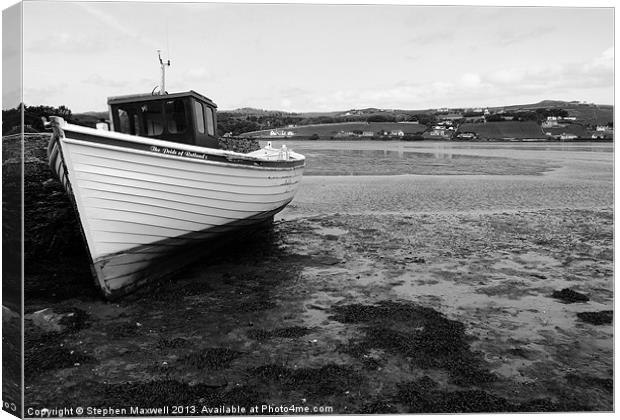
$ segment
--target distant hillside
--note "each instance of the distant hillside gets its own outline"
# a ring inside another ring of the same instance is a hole
[[[587,138],[591,137],[591,133],[587,133],[589,132],[581,125],[577,124],[568,124],[561,127],[550,127],[542,129],[545,133],[549,133],[553,136],[559,136],[565,134],[575,135],[579,138]]]
[[[86,126],[91,127],[95,127],[95,124],[101,120],[101,119],[105,120],[109,120],[109,115],[108,111],[94,111],[88,112],[83,113],[73,114],[73,118],[76,123]]]
[[[226,113],[235,115],[263,117],[275,115],[286,116],[295,116],[301,118],[311,118],[328,117],[330,118],[348,116],[374,116],[378,115],[387,116],[425,114],[434,113],[434,109],[411,110],[399,109],[388,109],[370,108],[330,111],[293,112],[277,110],[266,110],[248,107],[229,110],[218,110],[218,112]]]
[[[462,124],[459,128],[459,132],[476,132],[479,138],[488,139],[544,139],[545,136],[540,127],[536,122],[530,121],[519,122],[515,121],[506,121],[504,122],[470,123]]]
[[[472,131],[482,138],[545,138],[545,132],[552,132],[555,136],[558,129],[543,131],[539,125],[550,115],[574,117],[573,125],[566,128],[566,132],[584,138],[590,137],[598,125],[613,127],[614,110],[612,105],[599,105],[574,101],[544,100],[536,103],[509,105],[499,107],[423,109],[419,110],[387,109],[372,107],[326,112],[292,112],[245,107],[227,111],[223,110],[218,111],[218,133],[222,135],[228,133],[261,137],[267,137],[272,129],[284,130],[287,136],[304,138],[317,137],[324,139],[342,136],[342,132],[347,133],[355,132],[352,137],[358,137],[363,132],[374,132],[400,130],[411,135],[418,135],[425,131],[429,134],[433,126],[445,118],[453,119],[460,132]],[[93,127],[101,119],[109,119],[107,111],[74,114],[73,119],[80,124]],[[460,124],[459,115],[464,118],[473,114],[482,117],[487,108],[489,113],[486,124]],[[404,126],[398,125],[408,121],[418,121],[422,124]],[[503,119],[514,119],[514,121],[497,121]],[[613,135],[613,128],[608,131]]]
[[[267,110],[249,107],[242,107],[244,108],[239,108],[232,110],[222,110],[218,112],[222,112],[241,115],[248,116],[259,116],[282,115],[299,115],[299,113],[291,112],[276,110]]]
[[[423,109],[382,109],[371,107],[356,109],[316,112],[292,112],[277,110],[265,110],[256,108],[247,107],[231,110],[220,110],[219,112],[251,116],[286,115],[291,115],[303,118],[328,117],[335,117],[348,115],[353,116],[390,115],[409,114],[409,115],[434,113],[438,110],[429,108]],[[494,111],[503,110],[507,111],[528,110],[533,110],[541,108],[559,108],[566,109],[570,115],[580,116],[583,115],[590,116],[594,111],[601,113],[601,119],[609,117],[609,113],[613,111],[613,105],[603,105],[587,103],[576,101],[550,100],[543,100],[539,102],[528,104],[516,104],[492,107],[488,107],[489,110]],[[459,107],[449,109],[462,111],[467,108]]]
[[[544,108],[560,108],[566,110],[570,116],[574,116],[584,124],[601,125],[605,125],[613,121],[613,105],[601,105],[574,101],[544,100],[537,103],[520,105],[512,105],[501,107],[488,108],[493,111],[501,109],[506,111],[533,110]]]
[[[598,105],[590,103],[587,103],[576,101],[550,100],[543,100],[534,104],[509,105],[501,107],[489,107],[489,109],[503,108],[507,110],[510,109],[525,109],[548,108],[561,108],[584,107],[591,107],[595,106],[602,107],[609,107],[612,105]]]
[[[372,136],[381,131],[391,132],[392,130],[401,131],[405,134],[416,134],[421,133],[426,130],[426,126],[421,124],[409,123],[385,122],[346,122],[344,123],[318,124],[284,128],[278,130],[286,132],[288,137],[292,137],[307,138],[317,134],[322,139],[328,139],[332,137],[336,137],[341,133],[354,133],[373,132]],[[262,130],[252,132],[244,133],[243,136],[252,137],[270,137],[270,130]]]
[[[584,107],[568,108],[567,110],[570,116],[574,116],[584,124],[599,125],[605,125],[614,121],[614,115],[613,106],[592,106],[588,107]]]

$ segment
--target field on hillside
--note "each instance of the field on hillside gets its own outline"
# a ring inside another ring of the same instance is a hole
[[[471,123],[462,124],[459,128],[459,132],[476,132],[480,138],[495,139],[501,139],[516,138],[521,139],[546,138],[537,122],[529,121],[520,122],[516,121],[507,121],[503,122]]]
[[[513,105],[502,107],[505,111],[534,110],[542,108],[557,108],[566,110],[570,116],[575,117],[580,121],[587,124],[599,125],[605,125],[610,122],[613,122],[613,105],[598,105],[582,103],[550,100],[545,100],[534,104],[522,105]]]
[[[340,132],[369,131],[376,133],[381,130],[389,131],[396,130],[401,130],[406,134],[414,134],[421,133],[426,130],[426,126],[421,124],[409,123],[379,122],[348,122],[346,123],[320,124],[294,127],[290,128],[282,128],[279,130],[290,131],[294,133],[293,137],[308,137],[316,134],[321,138],[328,138],[334,136]],[[270,130],[263,130],[243,134],[243,136],[270,137]]]
[[[605,125],[610,122],[613,122],[613,107],[609,106],[582,106],[567,110],[570,116],[575,116],[579,120],[587,124],[600,125]]]
[[[586,131],[584,127],[578,124],[568,124],[563,127],[559,127],[543,128],[543,132],[547,133],[548,132],[553,135],[572,134],[577,136],[580,138],[586,138],[590,137]]]

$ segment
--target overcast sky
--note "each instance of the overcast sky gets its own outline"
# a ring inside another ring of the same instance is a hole
[[[161,48],[172,63],[167,75],[168,92],[192,89],[213,99],[221,110],[247,106],[292,111],[321,111],[368,107],[417,109],[434,107],[487,106],[535,102],[545,99],[576,100],[613,104],[613,10],[609,8],[542,8],[285,5],[39,2],[24,3],[24,101],[28,104],[66,105],[75,112],[107,109],[107,96],[151,91],[160,82],[156,50]]]

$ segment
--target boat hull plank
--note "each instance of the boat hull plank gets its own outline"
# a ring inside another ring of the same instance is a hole
[[[193,232],[180,237],[164,239],[156,243],[140,246],[118,253],[109,255],[94,262],[95,270],[99,273],[98,277],[102,290],[110,297],[114,298],[122,296],[145,284],[170,275],[184,266],[199,259],[204,257],[231,240],[226,234],[234,231],[242,235],[246,235],[259,228],[272,218],[281,208],[258,215],[252,218],[214,227],[200,232]]]
[[[266,200],[273,196],[290,194],[295,192],[299,182],[279,183],[275,179],[272,185],[268,186],[254,187],[250,187],[230,185],[211,184],[207,179],[202,183],[197,183],[181,180],[177,182],[173,182],[173,180],[162,177],[151,176],[147,179],[135,177],[128,173],[122,174],[109,174],[81,171],[76,170],[74,175],[78,179],[85,181],[90,181],[96,183],[104,183],[119,186],[126,186],[158,191],[173,192],[177,191],[182,194],[191,195],[208,198],[213,197],[240,201],[245,199]]]
[[[138,173],[147,173],[154,172],[166,177],[202,181],[206,175],[213,183],[234,184],[249,186],[270,186],[272,182],[259,171],[245,168],[237,168],[230,166],[215,165],[211,168],[205,168],[202,164],[191,162],[181,162],[185,165],[167,165],[163,168],[161,159],[152,159],[158,155],[139,155],[128,159],[126,155],[117,151],[103,151],[109,153],[92,155],[87,153],[83,146],[72,152],[77,157],[79,154],[79,161],[81,165],[96,168],[107,168],[125,170],[129,168]],[[273,175],[283,179],[296,177],[293,171],[274,171]]]

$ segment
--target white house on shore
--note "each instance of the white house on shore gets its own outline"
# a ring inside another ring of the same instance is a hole
[[[274,129],[270,130],[270,136],[277,137],[294,136],[295,134],[295,132],[291,131],[287,131],[279,129]]]
[[[558,125],[558,118],[554,116],[548,116],[545,122],[544,120],[541,125],[543,128],[547,128],[554,127]]]

